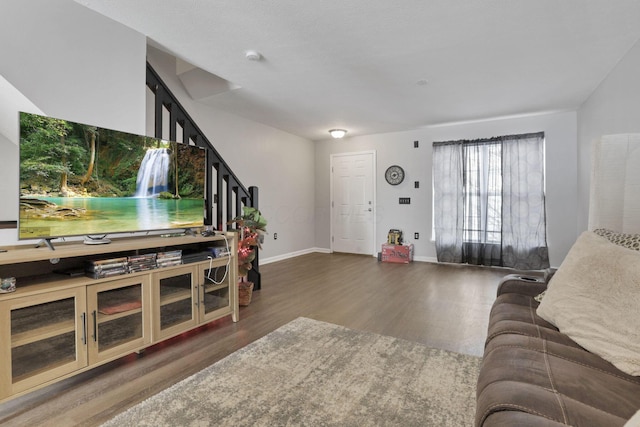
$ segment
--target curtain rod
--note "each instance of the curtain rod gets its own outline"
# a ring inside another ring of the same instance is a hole
[[[518,134],[510,135],[493,137],[489,138],[482,138],[471,140],[459,140],[443,141],[433,142],[433,146],[439,146],[459,144],[478,144],[498,142],[508,142],[508,140],[531,138],[544,138],[544,132],[534,132],[536,133]]]

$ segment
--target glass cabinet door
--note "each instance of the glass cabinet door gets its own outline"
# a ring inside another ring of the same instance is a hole
[[[15,393],[28,389],[42,383],[74,371],[87,365],[85,291],[84,287],[21,298],[12,299],[0,302],[0,311],[7,317],[0,322],[0,335],[2,339],[0,345],[0,398]]]
[[[227,264],[227,258],[215,259],[211,262],[201,267],[200,284],[201,286],[199,307],[201,323],[230,313],[231,308],[231,299],[229,282],[232,275],[230,271],[233,267]]]
[[[155,272],[153,282],[158,284],[154,289],[155,307],[160,308],[155,312],[154,331],[154,339],[168,337],[184,331],[197,325],[197,312],[195,308],[197,303],[196,280],[197,270],[192,266],[179,267],[168,270]]]
[[[136,350],[143,347],[151,342],[150,314],[148,310],[150,305],[148,276],[137,276],[90,286],[87,289],[89,309],[89,362],[93,363],[121,355],[128,350]]]

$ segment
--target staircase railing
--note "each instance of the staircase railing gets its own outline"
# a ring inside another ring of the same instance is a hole
[[[246,188],[240,181],[187,112],[184,109],[150,64],[147,61],[146,84],[155,97],[155,112],[154,129],[155,137],[194,145],[207,149],[207,168],[205,206],[205,224],[215,226],[217,230],[227,231],[227,223],[234,218],[241,215],[243,206],[258,208],[258,188],[254,186]],[[253,262],[253,267],[249,272],[248,280],[254,283],[254,289],[261,289],[257,250],[256,256]]]

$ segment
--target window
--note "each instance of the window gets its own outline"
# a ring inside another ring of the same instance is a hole
[[[484,145],[469,144],[463,145],[463,157],[464,165],[463,172],[464,220],[464,233],[463,238],[464,242],[483,243],[494,243],[499,244],[501,240],[502,176],[501,153],[501,144],[497,143]]]
[[[546,240],[546,222],[544,184],[544,133],[538,133],[505,136],[486,139],[437,142],[433,142],[433,218],[436,249],[438,261],[500,266],[524,269],[539,269],[548,267],[548,250]]]

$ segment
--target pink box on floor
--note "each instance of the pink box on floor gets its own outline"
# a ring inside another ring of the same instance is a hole
[[[413,256],[414,248],[413,244],[406,245],[402,245],[382,244],[381,262],[404,263],[408,263],[413,261]]]

